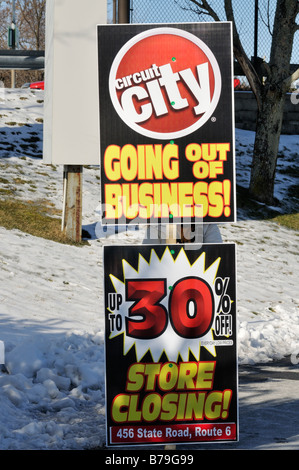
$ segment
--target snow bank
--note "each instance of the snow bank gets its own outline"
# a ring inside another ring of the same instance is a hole
[[[104,232],[98,222],[97,208],[99,203],[99,168],[85,168],[83,190],[83,225],[93,236],[88,245],[80,248],[62,245],[15,231],[8,231],[0,227],[0,340],[5,344],[5,363],[0,374],[0,450],[17,449],[85,449],[105,445],[104,345],[102,247],[107,243],[139,243],[143,238],[143,229],[117,233]],[[247,220],[246,214],[240,212],[238,223],[221,226],[223,240],[237,243],[238,353],[240,364],[268,363],[287,356],[296,360],[299,349],[298,233],[266,221]],[[4,188],[14,188],[14,196],[22,200],[46,198],[60,209],[62,201],[62,169],[43,165],[41,159],[34,157],[41,149],[42,129],[41,122],[43,92],[31,92],[24,90],[11,90],[2,95],[0,126],[0,170]],[[254,133],[236,130],[237,151],[237,182],[244,186],[248,184],[250,156]],[[281,166],[291,165],[295,155],[299,155],[298,136],[282,136],[282,144],[286,157]],[[278,179],[276,197],[284,198],[287,187],[296,181],[293,177],[282,172]],[[26,123],[30,126],[9,125],[8,122]],[[22,177],[23,185],[15,184],[16,177]]]

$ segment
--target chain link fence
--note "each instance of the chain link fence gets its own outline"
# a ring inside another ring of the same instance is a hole
[[[277,0],[249,0],[245,2],[241,2],[238,0],[233,0],[233,5],[236,24],[243,47],[249,58],[253,58],[258,57],[268,62],[270,57],[270,52],[272,37],[272,31]],[[130,23],[178,23],[182,22],[215,21],[210,16],[201,12],[199,8],[190,0],[130,0]],[[213,10],[222,21],[226,21],[223,0],[209,0],[209,4]],[[293,52],[291,63],[295,64],[299,64],[299,32],[294,36]],[[244,89],[248,89],[249,85],[245,76],[235,77],[240,80],[239,88]]]

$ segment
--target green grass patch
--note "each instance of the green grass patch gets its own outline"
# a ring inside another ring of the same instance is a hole
[[[0,188],[0,196],[9,196],[14,194],[12,193],[14,193],[12,189],[10,189]]]
[[[58,215],[58,211],[45,201],[35,202],[30,201],[24,202],[13,199],[2,199],[0,202],[0,225],[9,230],[16,229],[34,236],[46,239],[65,244],[69,244],[79,246],[86,245],[85,241],[78,243],[67,238],[61,230],[61,220],[52,216],[54,215]]]
[[[3,184],[8,184],[11,182],[7,179],[2,177],[0,177],[0,183]]]

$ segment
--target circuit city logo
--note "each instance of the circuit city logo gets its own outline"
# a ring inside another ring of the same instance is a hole
[[[205,124],[212,115],[218,103],[221,91],[221,76],[219,66],[215,57],[206,44],[196,36],[186,31],[176,28],[161,27],[147,30],[131,38],[119,51],[114,60],[110,71],[109,82],[109,91],[114,108],[122,120],[132,129],[138,133],[154,139],[172,139],[185,136],[195,131]]]

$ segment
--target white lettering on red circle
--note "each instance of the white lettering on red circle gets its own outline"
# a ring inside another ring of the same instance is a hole
[[[219,67],[215,57],[206,44],[191,33],[175,28],[164,27],[151,29],[135,36],[122,47],[114,59],[110,72],[109,81],[109,89],[112,102],[115,109],[122,120],[131,128],[138,133],[154,139],[171,139],[186,136],[203,126],[212,115],[218,103],[221,90],[221,76]]]

